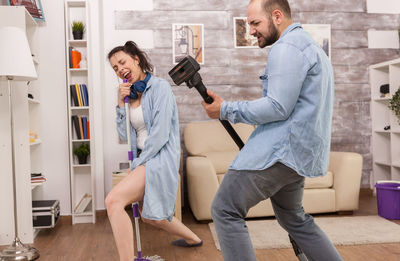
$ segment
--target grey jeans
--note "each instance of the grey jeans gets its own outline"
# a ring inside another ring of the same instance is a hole
[[[213,201],[211,211],[222,252],[224,260],[229,261],[252,261],[256,259],[253,247],[249,237],[248,230],[244,219],[247,214],[249,209],[261,201],[270,198],[277,220],[282,227],[289,233],[303,251],[309,260],[322,261],[333,261],[342,260],[341,256],[326,235],[314,222],[313,218],[309,215],[305,213],[302,204],[302,200],[304,188],[304,177],[300,176],[292,169],[280,163],[279,162],[267,169],[259,171],[244,171],[228,170],[221,184]]]

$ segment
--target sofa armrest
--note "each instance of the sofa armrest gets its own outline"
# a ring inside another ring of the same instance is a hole
[[[205,157],[193,156],[188,156],[186,160],[186,167],[189,203],[191,208],[194,215],[197,220],[211,220],[211,205],[215,195],[218,189],[219,185],[215,169],[212,164],[210,160]]]
[[[335,191],[335,199],[336,211],[345,211],[354,210],[358,209],[359,201],[359,196],[361,179],[362,171],[362,164],[363,160],[361,155],[357,153],[345,152],[330,152],[330,158],[329,169],[333,174],[333,187]]]

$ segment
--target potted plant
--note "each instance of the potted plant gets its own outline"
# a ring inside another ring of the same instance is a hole
[[[90,153],[90,149],[89,144],[85,143],[82,143],[82,144],[74,149],[74,153],[78,158],[79,164],[86,164],[87,162],[87,157]]]
[[[73,21],[72,24],[72,31],[74,39],[75,40],[79,40],[83,39],[83,34],[85,30],[85,25],[80,21]]]
[[[399,88],[389,101],[389,109],[393,110],[395,114],[398,117],[399,121],[399,125],[400,123],[400,88]]]

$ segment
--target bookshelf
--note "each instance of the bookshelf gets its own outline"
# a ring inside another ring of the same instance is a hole
[[[31,183],[31,173],[43,173],[42,162],[41,120],[40,95],[40,65],[38,26],[36,22],[23,6],[0,6],[0,26],[14,26],[23,29],[26,33],[32,55],[32,59],[39,78],[30,82],[18,81],[12,81],[14,126],[15,162],[16,186],[19,236],[22,242],[27,243],[33,243],[34,237],[38,231],[33,228],[32,213],[32,199],[40,198],[42,194],[39,187],[43,186],[43,183]],[[14,235],[14,227],[11,160],[11,132],[9,119],[7,80],[1,78],[0,84],[0,164],[3,173],[0,185],[0,197],[3,199],[0,214],[0,245],[7,245],[12,242]]]
[[[390,98],[400,87],[400,59],[393,60],[373,65],[369,67],[371,92],[371,111],[372,133],[372,141],[373,171],[371,179],[371,188],[373,188],[377,180],[395,180],[400,181],[400,127],[399,120],[393,112],[388,107]],[[380,88],[384,84],[389,84],[389,97],[381,97]],[[383,128],[390,125],[390,129]]]
[[[95,176],[94,141],[92,133],[93,125],[93,118],[91,93],[93,88],[90,67],[88,62],[90,58],[90,51],[88,47],[90,43],[90,25],[88,0],[65,0],[65,27],[67,74],[67,79],[66,88],[68,99],[68,117],[69,139],[70,170],[71,190],[71,200],[72,224],[83,223],[95,223],[96,219],[95,210]],[[80,164],[76,155],[74,155],[74,150],[82,144],[89,144],[90,153],[85,164]],[[85,26],[85,31],[82,39],[74,39],[71,26],[73,21],[82,21]],[[79,68],[73,68],[77,63],[75,59],[75,53],[79,51],[81,60],[79,64]],[[83,210],[78,208],[83,199],[85,202],[86,206]],[[87,199],[89,194],[90,198],[89,203]]]

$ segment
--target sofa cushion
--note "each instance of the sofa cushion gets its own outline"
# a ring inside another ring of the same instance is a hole
[[[222,181],[225,175],[226,174],[217,174],[217,178],[220,185]]]
[[[215,169],[217,174],[225,174],[227,171],[232,162],[238,153],[238,151],[215,151],[211,152],[207,152],[201,153],[205,156],[210,160]]]
[[[331,188],[333,185],[333,176],[332,172],[328,171],[328,173],[324,176],[322,176],[314,178],[306,178],[305,181],[305,186],[304,184],[305,189],[310,189],[327,188]]]
[[[303,197],[303,206],[306,213],[322,213],[333,212],[337,211],[336,204],[336,198],[335,200],[336,192],[334,189],[305,189]]]

